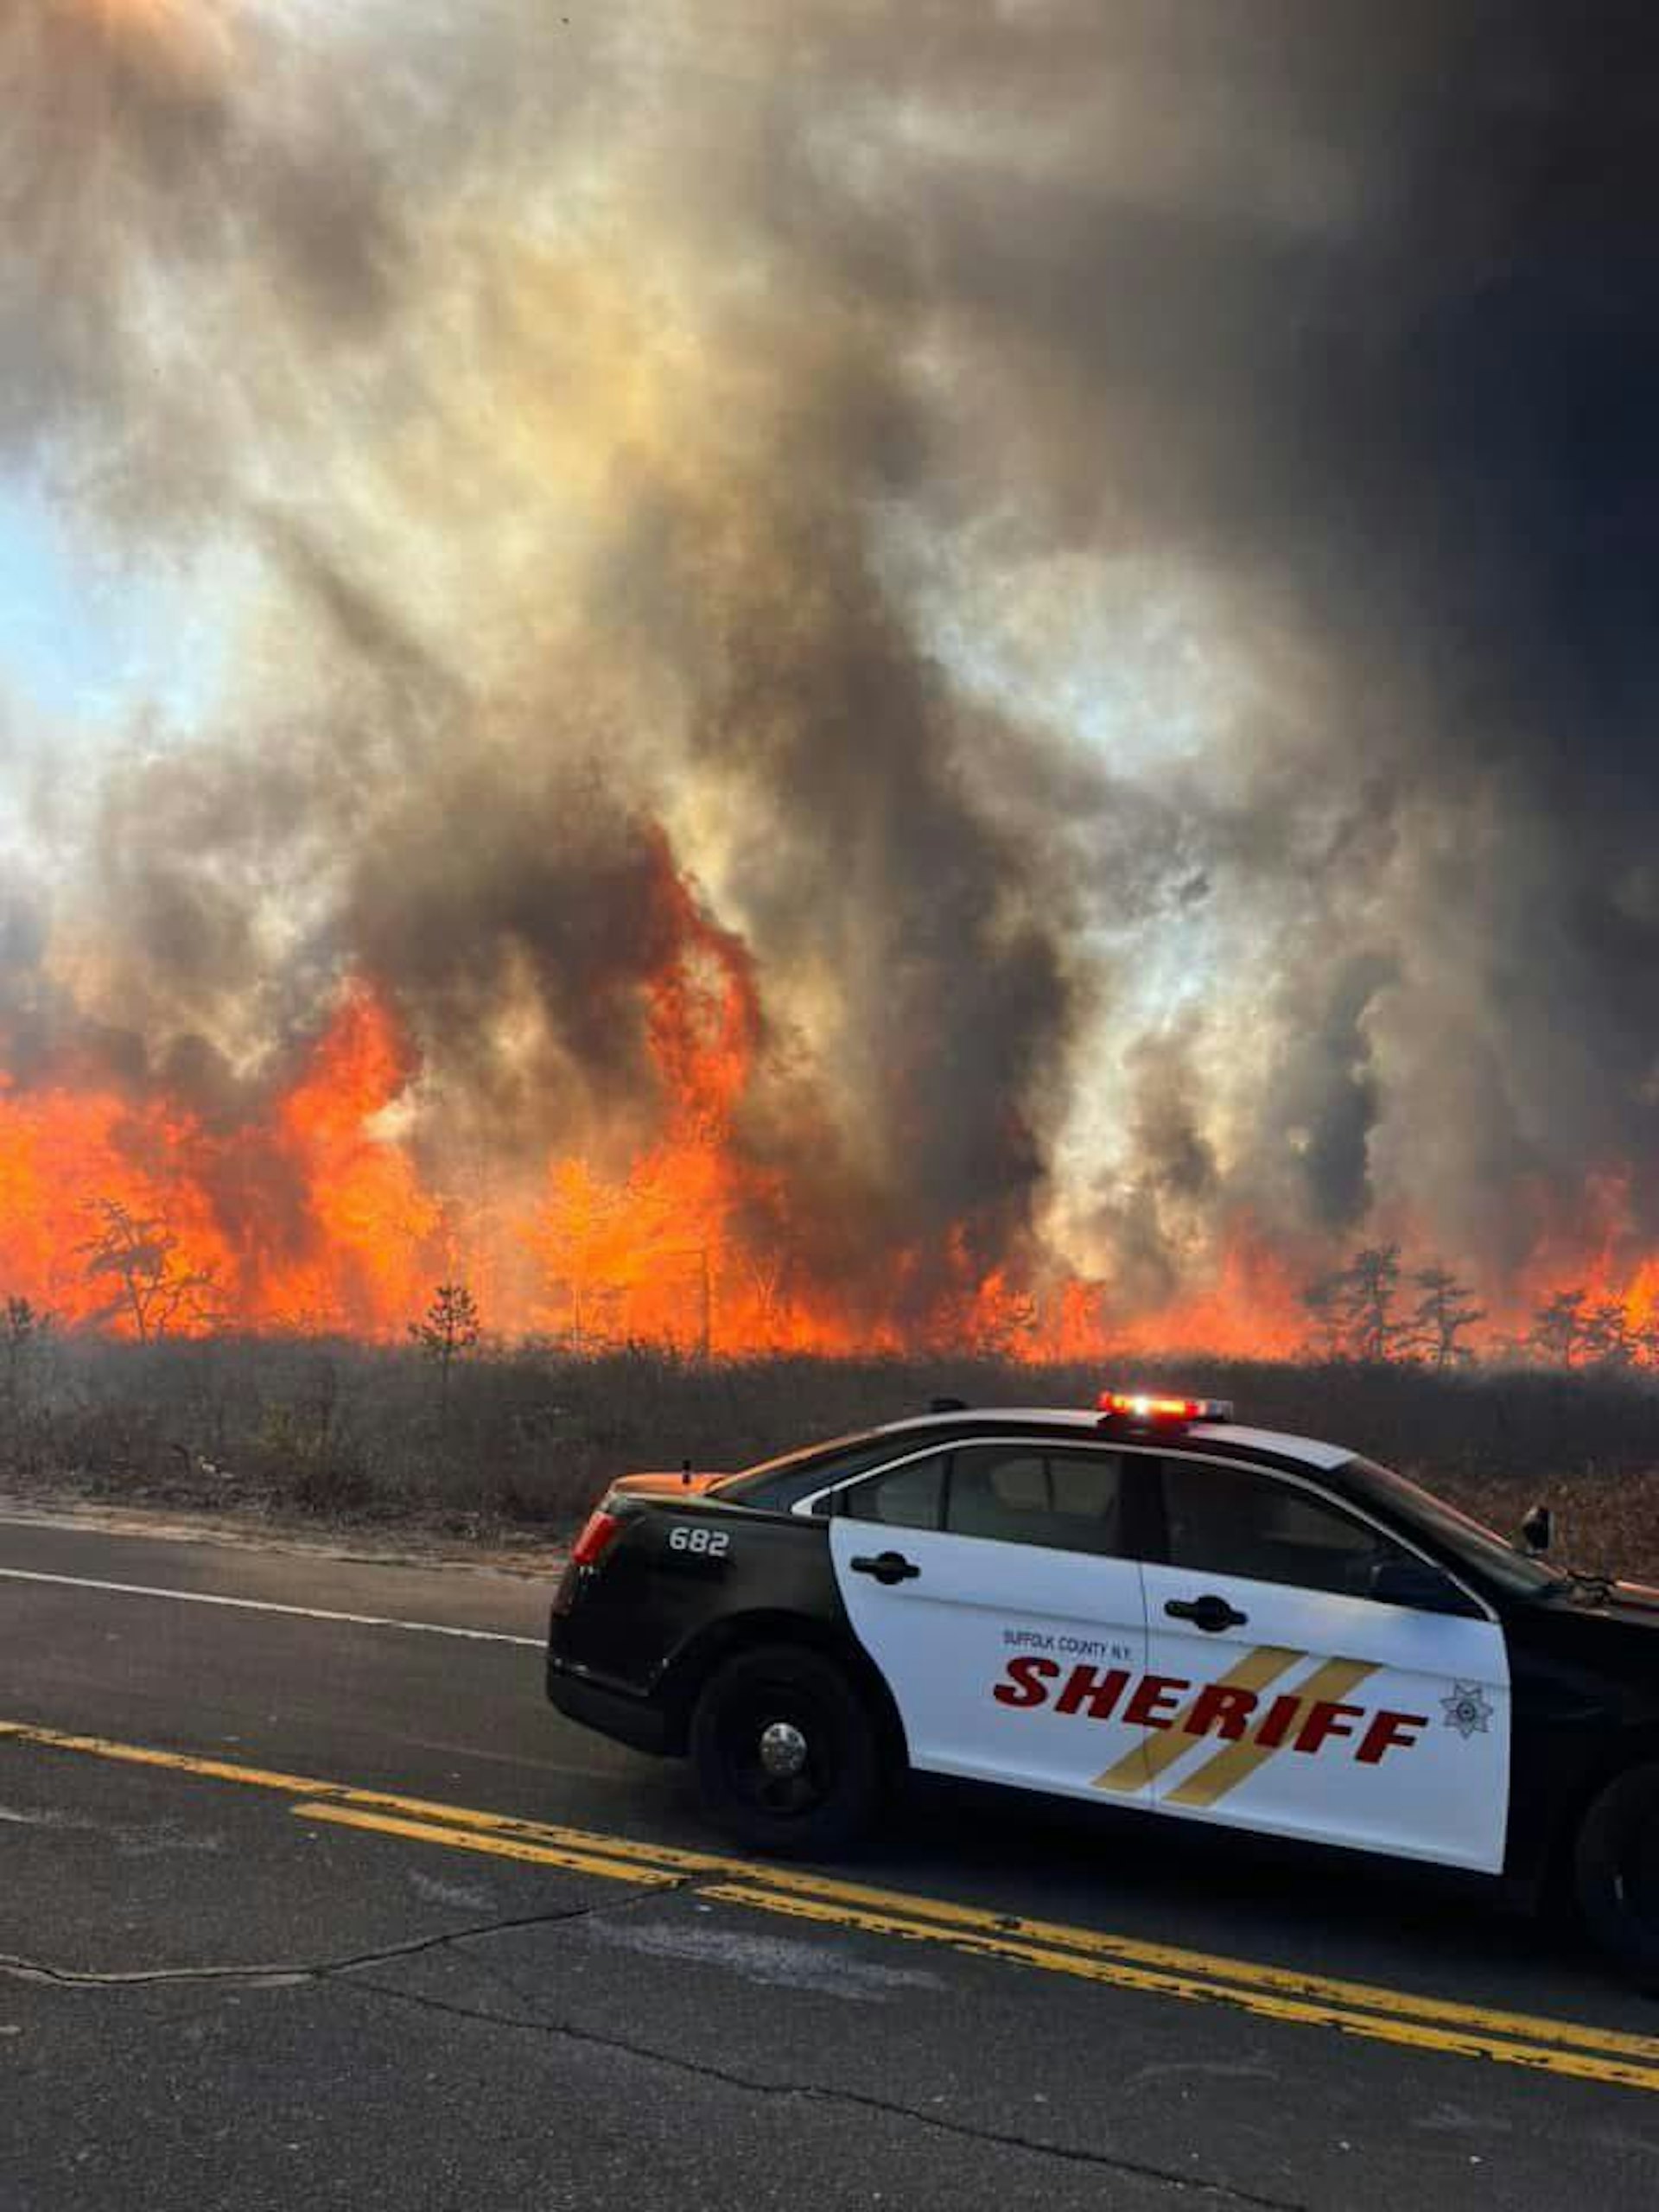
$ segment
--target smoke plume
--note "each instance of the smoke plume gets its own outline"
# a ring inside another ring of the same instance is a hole
[[[1656,679],[1655,314],[1640,278],[1654,164],[1655,32],[1636,7],[1132,0],[608,2],[565,16],[517,1],[8,0],[0,27],[0,472],[51,502],[86,575],[181,624],[165,696],[123,688],[98,731],[50,727],[16,677],[0,727],[10,883],[0,912],[0,1058],[18,1091],[85,1081],[176,1101],[207,1131],[256,1123],[296,1079],[341,988],[371,984],[408,1039],[408,1081],[385,1111],[436,1191],[481,1160],[498,1185],[528,1192],[558,1159],[616,1179],[667,1143],[715,1139],[731,1232],[875,1331],[908,1329],[967,1286],[1095,1283],[1114,1318],[1196,1311],[1249,1340],[1205,1305],[1242,1244],[1309,1272],[1363,1237],[1439,1250],[1501,1299],[1573,1250],[1616,1250],[1627,1273],[1659,1237],[1658,777],[1642,734]]]

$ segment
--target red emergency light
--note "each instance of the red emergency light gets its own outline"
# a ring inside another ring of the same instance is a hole
[[[1102,1392],[1097,1403],[1103,1417],[1150,1426],[1202,1421],[1227,1422],[1233,1419],[1232,1402],[1116,1391]]]

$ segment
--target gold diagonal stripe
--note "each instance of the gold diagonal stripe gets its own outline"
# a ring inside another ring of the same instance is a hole
[[[1194,1698],[1176,1715],[1166,1732],[1152,1732],[1090,1784],[1093,1788],[1126,1794],[1136,1791],[1191,1750],[1195,1739],[1182,1732],[1198,1700]],[[1308,1656],[1305,1652],[1276,1647],[1256,1647],[1213,1686],[1259,1691]]]
[[[1254,1773],[1290,1741],[1313,1705],[1320,1700],[1340,1701],[1349,1691],[1379,1670],[1374,1664],[1336,1658],[1323,1664],[1299,1687],[1299,1709],[1275,1745],[1265,1745],[1249,1738],[1233,1743],[1199,1767],[1166,1796],[1166,1803],[1203,1808],[1211,1807]]]

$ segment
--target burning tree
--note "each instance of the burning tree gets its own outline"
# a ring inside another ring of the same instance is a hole
[[[543,1268],[549,1289],[563,1300],[570,1346],[579,1352],[610,1336],[623,1280],[640,1239],[629,1232],[624,1192],[595,1175],[584,1160],[559,1161],[550,1173],[546,1198],[526,1239]]]
[[[1471,1287],[1440,1262],[1431,1260],[1412,1272],[1408,1280],[1419,1294],[1415,1303],[1403,1316],[1396,1310],[1403,1275],[1399,1246],[1363,1248],[1343,1268],[1306,1286],[1301,1298],[1313,1325],[1313,1350],[1326,1360],[1349,1359],[1370,1363],[1396,1362],[1423,1363],[1441,1372],[1471,1361],[1476,1355],[1465,1336],[1487,1317]]]
[[[563,1306],[566,1337],[578,1352],[635,1331],[652,1338],[692,1343],[706,1358],[712,1350],[716,1289],[723,1249],[723,1213],[715,1153],[691,1148],[647,1157],[624,1181],[607,1182],[582,1160],[560,1161],[550,1174],[547,1196],[525,1240],[541,1263],[548,1288]]]
[[[996,1270],[962,1300],[962,1319],[953,1316],[950,1343],[963,1344],[975,1357],[1006,1359],[1029,1357],[1036,1348],[1041,1328],[1041,1313],[1037,1298],[1030,1292],[1011,1283],[1002,1270]]]
[[[1531,1345],[1547,1358],[1568,1368],[1575,1364],[1586,1349],[1586,1293],[1582,1286],[1558,1291],[1536,1313],[1529,1340]]]
[[[1604,1368],[1625,1368],[1636,1363],[1639,1345],[1638,1336],[1631,1325],[1622,1299],[1605,1294],[1590,1304],[1583,1314],[1581,1337],[1585,1362]]]
[[[1533,1314],[1533,1324],[1516,1350],[1556,1367],[1597,1367],[1609,1372],[1625,1367],[1659,1367],[1659,1313],[1626,1295],[1577,1283],[1569,1289],[1560,1289]]]
[[[1379,1363],[1393,1357],[1400,1344],[1403,1329],[1393,1313],[1401,1276],[1400,1247],[1390,1245],[1363,1249],[1356,1254],[1349,1268],[1351,1329],[1357,1358]]]
[[[1442,1372],[1475,1359],[1473,1349],[1461,1341],[1464,1333],[1486,1318],[1486,1310],[1474,1302],[1472,1291],[1442,1264],[1431,1263],[1418,1270],[1411,1279],[1421,1294],[1408,1324],[1405,1342],[1414,1354]]]
[[[1327,1359],[1348,1358],[1371,1363],[1382,1363],[1400,1355],[1408,1325],[1397,1319],[1395,1310],[1401,1277],[1400,1247],[1392,1245],[1361,1249],[1344,1267],[1306,1287],[1302,1300],[1313,1320],[1320,1351]]]
[[[743,1270],[752,1297],[759,1341],[768,1349],[776,1349],[787,1330],[790,1255],[784,1249],[745,1251],[741,1255]]]
[[[1567,1368],[1595,1367],[1607,1372],[1641,1365],[1659,1366],[1659,1316],[1637,1319],[1625,1297],[1612,1292],[1592,1293],[1581,1285],[1557,1291],[1536,1313],[1523,1345],[1534,1357]]]
[[[105,1198],[92,1201],[88,1210],[100,1225],[95,1235],[75,1249],[85,1260],[88,1281],[107,1281],[113,1292],[106,1304],[90,1318],[97,1324],[129,1320],[140,1342],[163,1337],[180,1325],[196,1332],[216,1325],[221,1318],[216,1271],[213,1267],[194,1267],[181,1251],[180,1240],[163,1217],[137,1216],[121,1200]]]

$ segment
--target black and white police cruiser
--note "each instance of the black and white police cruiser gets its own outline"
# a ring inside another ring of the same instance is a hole
[[[1096,1411],[972,1409],[942,1400],[932,1413],[807,1448],[732,1476],[643,1474],[615,1482],[579,1536],[553,1605],[548,1694],[563,1713],[637,1747],[691,1758],[710,1816],[750,1848],[827,1856],[852,1843],[906,1768],[1475,1872],[1535,1899],[1567,1868],[1595,1936],[1627,1965],[1659,1968],[1659,1592],[1564,1570],[1546,1560],[1543,1516],[1529,1516],[1529,1548],[1518,1548],[1412,1483],[1338,1446],[1237,1426],[1224,1403],[1108,1393]]]

